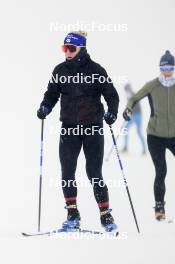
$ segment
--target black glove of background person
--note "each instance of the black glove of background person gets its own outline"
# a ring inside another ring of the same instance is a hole
[[[131,110],[128,108],[126,108],[123,113],[123,117],[126,121],[130,121],[131,120],[132,110]]]
[[[104,115],[104,119],[108,125],[111,125],[116,121],[117,117],[117,116],[110,112],[106,112]]]
[[[49,112],[48,108],[45,106],[41,106],[37,112],[37,117],[40,119],[45,119]]]

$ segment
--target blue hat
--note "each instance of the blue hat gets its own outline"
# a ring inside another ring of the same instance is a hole
[[[69,44],[81,47],[85,47],[86,45],[86,37],[83,36],[75,33],[69,33],[64,40],[64,44]]]
[[[174,56],[170,53],[171,52],[167,50],[163,56],[161,57],[160,62],[160,66],[169,65],[170,65],[174,66],[175,64],[175,60]]]

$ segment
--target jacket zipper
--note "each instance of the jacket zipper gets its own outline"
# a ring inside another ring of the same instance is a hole
[[[170,137],[169,132],[169,86],[168,88],[168,119],[167,117],[168,125],[168,137]]]
[[[79,124],[78,111],[78,95],[75,100],[76,100],[76,124]]]

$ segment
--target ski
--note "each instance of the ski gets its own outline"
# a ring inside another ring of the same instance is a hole
[[[168,219],[166,220],[168,224],[170,224],[174,223],[174,220],[172,219]]]
[[[49,235],[50,235],[50,232],[44,232],[32,233],[28,233],[22,232],[22,235],[26,237],[38,236]]]
[[[159,220],[155,220],[159,223],[162,224],[173,224],[174,222],[173,218],[169,218],[171,219],[166,219],[158,221]]]
[[[68,230],[63,228],[60,229],[46,232],[27,233],[23,232],[22,235],[26,237],[38,236],[49,235],[47,236],[55,235],[61,233],[87,233],[95,235],[108,235],[116,237],[120,234],[119,233],[118,231],[114,232],[104,232],[91,230],[76,228],[78,229],[73,229],[73,228]]]

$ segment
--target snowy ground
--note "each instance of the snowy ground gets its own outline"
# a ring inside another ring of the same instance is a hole
[[[15,263],[58,263],[58,261],[64,261],[64,263],[83,263],[95,262],[104,263],[114,261],[124,264],[131,264],[164,263],[168,261],[169,264],[174,263],[175,254],[173,248],[175,231],[174,227],[175,223],[158,223],[154,220],[154,216],[152,207],[154,204],[152,188],[153,183],[154,171],[149,155],[142,157],[139,154],[139,148],[137,138],[133,137],[134,141],[130,144],[130,153],[121,155],[133,201],[141,230],[141,235],[138,234],[134,223],[125,189],[120,185],[121,175],[114,152],[109,162],[104,162],[103,172],[106,182],[112,180],[116,186],[109,186],[111,206],[113,209],[113,214],[120,229],[120,237],[117,239],[112,239],[95,236],[91,236],[77,237],[77,235],[63,237],[59,236],[48,238],[50,237],[24,238],[20,235],[22,231],[36,231],[37,227],[38,180],[38,167],[37,165],[39,144],[28,147],[30,152],[33,148],[33,156],[28,162],[24,162],[24,166],[14,178],[11,174],[11,183],[8,194],[2,189],[1,193],[3,197],[2,201],[2,223],[0,233],[1,255],[1,262],[5,264]],[[57,160],[58,156],[56,144],[58,140],[56,135],[51,135],[50,124],[48,129],[46,124],[45,144],[44,149],[45,158],[43,190],[42,230],[49,230],[60,225],[66,216],[61,188],[57,188],[57,179],[60,175],[60,166]],[[98,211],[90,186],[85,188],[83,186],[79,188],[78,199],[79,208],[81,212],[82,220],[82,227],[97,230],[101,230]],[[167,152],[168,162],[167,193],[166,197],[167,205],[167,215],[168,219],[175,218],[174,185],[173,156]],[[84,157],[82,152],[77,170],[77,178],[82,181],[86,180],[86,176],[84,168]],[[111,137],[106,135],[105,152],[107,153],[111,145]],[[12,199],[6,199],[7,203],[3,204],[3,200],[10,194]],[[14,170],[17,170],[18,164],[14,162],[12,164]],[[12,172],[10,165],[7,169]],[[134,128],[131,132],[131,136],[133,136]],[[9,180],[4,178],[4,183]],[[13,157],[17,162],[17,157]]]
[[[136,92],[147,82],[159,75],[159,59],[168,48],[173,54],[175,41],[174,26],[174,13],[175,8],[173,0],[153,0],[142,1],[138,0],[108,1],[83,1],[77,0],[72,2],[52,0],[48,1],[27,1],[17,0],[3,2],[1,16],[2,23],[1,32],[1,76],[1,86],[0,119],[1,129],[0,144],[1,166],[0,195],[0,263],[5,264],[35,264],[62,263],[69,264],[90,263],[149,264],[174,264],[175,256],[174,247],[175,223],[169,224],[155,222],[153,210],[154,202],[152,189],[154,176],[154,169],[149,155],[141,158],[139,145],[133,128],[131,134],[130,151],[129,155],[121,155],[141,231],[138,235],[130,208],[125,188],[119,186],[121,178],[120,170],[114,153],[109,162],[104,162],[103,172],[106,182],[110,180],[117,182],[116,187],[109,187],[110,199],[113,214],[120,228],[121,240],[102,239],[98,236],[75,239],[67,237],[67,239],[42,237],[32,238],[23,238],[20,232],[37,231],[38,192],[39,174],[40,123],[36,116],[36,111],[41,101],[53,68],[64,59],[64,55],[61,51],[61,46],[65,37],[69,30],[50,31],[51,22],[68,25],[77,23],[106,25],[110,24],[119,25],[118,31],[100,31],[96,29],[88,32],[88,51],[93,59],[105,67],[111,77],[117,77],[116,86],[120,96],[120,102],[119,119],[126,105],[126,100],[120,79],[130,80]],[[42,225],[42,230],[47,230],[60,226],[66,216],[61,188],[57,187],[60,176],[60,166],[58,160],[58,129],[53,133],[52,127],[59,122],[57,105],[46,122],[44,149]],[[78,202],[81,213],[83,227],[100,230],[99,216],[98,211],[91,188],[80,187],[78,195]],[[166,204],[167,215],[168,219],[175,218],[175,200],[174,159],[171,154],[167,152],[168,162],[168,168]],[[77,178],[85,181],[84,158],[82,152],[78,163]],[[143,104],[144,120],[144,132],[149,113],[146,100]],[[112,141],[108,134],[105,145],[105,154],[109,151]],[[120,30],[121,25],[127,25],[127,31]],[[117,120],[117,126],[122,122]],[[165,38],[163,32],[168,33]]]

